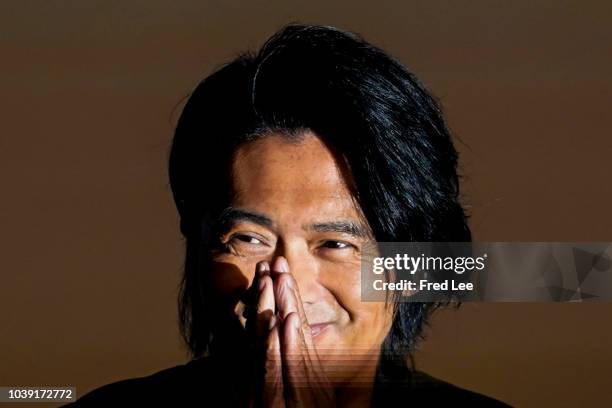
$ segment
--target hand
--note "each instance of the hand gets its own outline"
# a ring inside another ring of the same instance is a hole
[[[258,358],[255,371],[258,378],[253,400],[256,406],[269,407],[292,407],[315,406],[319,408],[335,406],[333,389],[325,374],[312,339],[311,332],[300,296],[297,283],[291,274],[286,259],[278,257],[271,266],[266,262],[259,262],[253,284],[257,294],[254,317],[255,321],[254,328],[255,342]]]

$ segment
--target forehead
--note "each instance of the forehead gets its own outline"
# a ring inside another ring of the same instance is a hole
[[[242,146],[237,151],[232,165],[234,200],[234,206],[245,206],[263,211],[273,208],[288,207],[295,211],[302,210],[324,211],[328,213],[349,212],[354,209],[353,201],[343,175],[333,154],[320,139],[311,133],[307,133],[298,141],[289,141],[281,135],[266,136]]]

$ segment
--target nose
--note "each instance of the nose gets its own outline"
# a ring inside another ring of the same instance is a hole
[[[290,272],[294,278],[298,286],[300,296],[304,305],[312,304],[316,303],[320,293],[320,288],[318,282],[318,265],[314,256],[308,250],[307,245],[299,243],[284,243],[278,246],[275,257],[281,256],[286,259]]]

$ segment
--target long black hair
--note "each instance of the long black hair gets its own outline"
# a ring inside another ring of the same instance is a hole
[[[312,131],[337,152],[347,164],[352,180],[353,194],[378,241],[471,241],[471,235],[459,197],[456,152],[438,104],[421,83],[400,62],[356,35],[331,27],[307,25],[289,25],[271,37],[258,53],[241,55],[203,80],[189,98],[178,122],[172,146],[169,164],[170,183],[180,216],[181,231],[186,240],[185,268],[179,298],[181,332],[195,358],[207,352],[210,340],[210,321],[207,315],[204,261],[206,256],[210,226],[224,206],[231,183],[229,168],[232,155],[241,144],[270,132],[280,133],[290,138],[306,130]],[[394,321],[382,348],[383,357],[390,361],[405,360],[435,304],[407,302],[394,304]]]

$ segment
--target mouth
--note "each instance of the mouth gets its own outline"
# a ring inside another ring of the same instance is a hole
[[[318,336],[331,326],[331,323],[327,322],[329,323],[323,323],[311,324],[310,326],[311,332],[311,336],[314,338]]]

